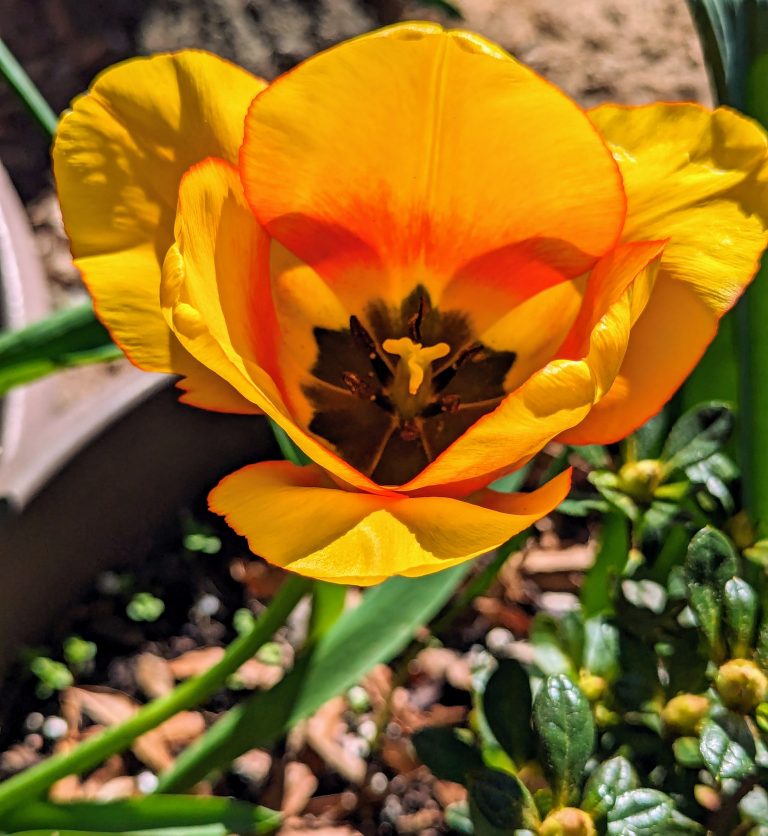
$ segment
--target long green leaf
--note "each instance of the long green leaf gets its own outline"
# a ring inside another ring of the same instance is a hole
[[[110,361],[122,356],[122,352],[112,341],[107,331],[97,318],[90,303],[56,312],[45,319],[19,330],[0,334],[0,396],[16,385],[29,382],[59,369],[90,363]]]
[[[367,592],[358,608],[343,614],[310,652],[300,655],[294,668],[274,689],[253,696],[230,711],[179,757],[173,767],[160,778],[158,792],[180,791],[188,788],[214,770],[227,764],[244,752],[255,747],[268,748],[297,722],[308,716],[328,700],[352,686],[375,665],[393,658],[406,647],[418,627],[428,623],[447,601],[468,570],[468,563],[417,579],[393,578]]]
[[[143,830],[167,827],[190,827],[221,824],[235,832],[245,834],[260,834],[273,832],[281,824],[281,815],[275,811],[226,798],[178,796],[152,796],[111,802],[78,802],[63,804],[40,801],[30,802],[0,818],[0,827],[10,831],[43,828],[73,828],[110,833],[122,833],[126,830]]]
[[[0,38],[0,73],[5,79],[45,132],[52,137],[56,129],[57,117],[4,42]]]

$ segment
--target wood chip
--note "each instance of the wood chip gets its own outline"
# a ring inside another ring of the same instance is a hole
[[[314,749],[333,770],[353,784],[361,785],[365,778],[367,767],[365,759],[349,744],[352,740],[351,735],[345,735],[348,729],[342,715],[346,709],[346,699],[340,696],[328,701],[308,719],[305,729],[306,742]]]
[[[167,661],[161,657],[150,653],[143,653],[136,657],[134,674],[137,684],[144,694],[152,699],[164,696],[173,690],[175,684],[174,675]]]
[[[286,764],[284,772],[284,786],[281,810],[284,816],[296,816],[301,814],[305,808],[307,803],[317,788],[318,784],[317,778],[305,764],[299,761],[294,761]]]

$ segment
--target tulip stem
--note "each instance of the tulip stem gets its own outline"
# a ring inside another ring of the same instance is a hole
[[[271,419],[269,419],[269,423],[280,450],[286,460],[298,466],[308,465],[311,460],[294,443],[287,434],[284,429]]]
[[[49,137],[52,138],[55,132],[58,120],[57,116],[4,42],[0,38],[0,73],[6,80],[12,89]]]
[[[263,645],[283,624],[300,599],[310,590],[310,581],[295,575],[289,575],[268,608],[255,623],[251,631],[232,642],[219,662],[204,673],[184,682],[167,695],[147,704],[128,720],[92,737],[69,752],[54,756],[0,784],[0,817],[16,807],[43,796],[55,782],[69,775],[84,773],[109,757],[130,747],[134,740],[183,710],[187,710],[204,702],[221,688],[227,679]]]

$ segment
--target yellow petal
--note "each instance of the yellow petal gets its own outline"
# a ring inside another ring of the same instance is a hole
[[[443,30],[432,23],[407,23],[357,38],[313,57],[271,84],[254,102],[247,118],[241,165],[248,201],[269,233],[332,284],[349,309],[359,313],[373,292],[398,302],[418,283],[425,285],[437,304],[440,290],[451,282],[512,286],[520,297],[584,271],[616,241],[623,220],[624,198],[614,161],[582,111],[558,90],[493,45],[467,32]]]
[[[179,181],[187,168],[208,156],[216,155],[235,162],[242,139],[244,115],[251,101],[266,84],[233,64],[203,52],[187,51],[127,61],[100,74],[88,92],[77,98],[60,122],[53,150],[54,169],[64,221],[77,265],[92,294],[96,310],[114,338],[135,364],[148,370],[174,372],[191,377],[184,387],[195,391],[198,405],[236,411],[248,410],[247,402],[212,378],[210,374],[189,358],[169,331],[159,307],[160,266],[172,240]]]
[[[223,160],[209,159],[191,168],[183,178],[180,188],[174,244],[170,247],[164,263],[161,290],[162,308],[168,325],[186,351],[199,363],[282,426],[293,440],[313,459],[349,485],[388,494],[309,435],[297,425],[283,398],[274,347],[277,338],[268,287],[270,242],[251,214],[245,202],[237,170]]]
[[[582,421],[593,406],[611,386],[623,360],[632,326],[649,298],[663,245],[658,242],[645,242],[621,246],[599,261],[590,279],[595,285],[623,289],[616,300],[611,292],[604,293],[606,309],[595,308],[579,326],[583,331],[582,338],[564,346],[563,354],[533,375],[494,410],[479,420],[415,478],[401,489],[408,491],[416,491],[442,484],[489,475],[528,459],[553,438]]]
[[[768,237],[768,163],[766,135],[757,124],[724,107],[712,112],[693,104],[662,104],[633,108],[602,106],[589,114],[612,148],[621,169],[629,203],[624,239],[668,238],[652,298],[632,333],[624,364],[613,388],[582,424],[562,437],[574,443],[606,443],[620,439],[658,412],[694,367],[716,332],[718,319],[733,305],[754,275]]]
[[[230,526],[247,538],[251,550],[269,561],[297,573],[334,582],[370,585],[394,575],[416,576],[438,571],[493,549],[549,512],[566,497],[570,484],[570,472],[563,473],[533,493],[507,495],[484,490],[465,501],[440,497],[386,497],[338,490],[316,466],[298,467],[286,462],[266,462],[246,467],[225,478],[209,495],[210,509],[224,516]]]

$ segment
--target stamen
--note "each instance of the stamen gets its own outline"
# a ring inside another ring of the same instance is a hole
[[[406,365],[408,376],[408,391],[410,395],[416,395],[425,378],[425,371],[434,361],[446,356],[451,352],[448,344],[443,342],[438,343],[433,346],[425,347],[407,337],[397,339],[387,339],[382,344],[383,349],[391,354],[399,356]]]

